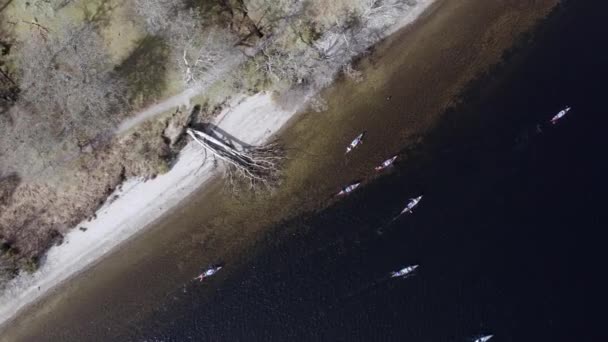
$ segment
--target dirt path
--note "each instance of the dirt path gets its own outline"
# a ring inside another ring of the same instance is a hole
[[[203,87],[196,86],[185,90],[178,94],[168,98],[159,103],[151,106],[136,113],[121,123],[117,129],[117,133],[120,134],[125,132],[144,121],[157,115],[168,111],[173,108],[183,106],[190,109],[190,100],[201,93]]]

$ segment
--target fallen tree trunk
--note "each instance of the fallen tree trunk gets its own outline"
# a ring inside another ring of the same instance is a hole
[[[242,185],[246,185],[249,189],[254,190],[261,188],[272,188],[277,184],[280,178],[280,171],[282,162],[285,158],[284,151],[277,143],[271,143],[263,146],[249,147],[244,147],[240,150],[228,145],[227,143],[208,134],[194,129],[188,128],[187,133],[192,139],[226,164],[226,177],[230,186],[236,191]]]

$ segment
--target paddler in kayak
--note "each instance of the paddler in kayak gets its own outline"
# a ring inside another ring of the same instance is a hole
[[[566,115],[571,109],[571,107],[566,107],[566,108],[557,113],[554,117],[550,120],[551,124],[555,125],[558,121]]]
[[[398,156],[396,155],[382,162],[379,166],[375,167],[375,171],[379,172],[389,167],[394,163]]]
[[[355,190],[360,186],[361,182],[355,182],[341,189],[342,190],[335,195],[338,196],[343,196],[351,193]]]
[[[198,280],[202,282],[204,279],[213,275],[223,268],[221,267],[223,266],[214,266],[216,267],[211,267],[206,270],[196,277],[195,276],[194,280]]]
[[[350,153],[353,150],[358,146],[363,143],[363,140],[366,134],[366,131],[364,131],[358,135],[349,145],[346,149],[346,154]]]

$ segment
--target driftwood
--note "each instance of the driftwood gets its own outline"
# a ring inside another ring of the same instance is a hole
[[[263,188],[269,189],[273,187],[278,183],[280,176],[281,165],[285,157],[284,151],[280,145],[276,143],[272,143],[261,146],[246,147],[242,146],[240,150],[232,146],[223,141],[208,134],[194,129],[188,128],[187,133],[192,139],[209,151],[217,158],[224,162],[226,166],[226,178],[233,191],[237,191],[243,184],[252,190]]]

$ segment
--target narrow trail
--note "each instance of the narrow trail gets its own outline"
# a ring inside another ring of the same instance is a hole
[[[125,132],[144,121],[157,115],[168,111],[173,108],[183,106],[189,109],[190,105],[190,100],[194,97],[200,94],[203,89],[201,86],[196,86],[187,89],[178,94],[168,98],[159,103],[155,104],[136,113],[121,123],[117,129],[117,135]]]

